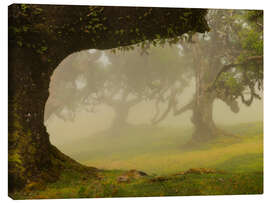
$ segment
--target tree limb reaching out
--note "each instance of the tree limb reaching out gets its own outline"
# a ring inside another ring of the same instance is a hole
[[[259,63],[263,63],[263,56],[252,56],[248,58],[247,58],[245,62],[241,63],[234,63],[223,66],[221,70],[218,73],[214,81],[211,86],[210,86],[208,90],[210,90],[210,91],[214,89],[219,78],[220,78],[221,74],[228,71],[232,68],[238,66],[242,66],[246,65],[251,62],[254,61],[258,61]]]

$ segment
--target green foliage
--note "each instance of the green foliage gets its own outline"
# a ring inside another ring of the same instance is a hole
[[[247,30],[244,30],[240,35],[242,48],[250,52],[249,55],[262,55],[263,53],[263,45],[262,34],[255,30],[250,30],[248,33]]]
[[[209,12],[209,23],[212,29],[209,33],[209,40],[199,40],[204,41],[201,46],[205,50],[207,50],[205,56],[209,62],[209,64],[215,64],[207,71],[217,71],[218,80],[214,82],[215,90],[218,94],[218,96],[228,98],[235,101],[240,98],[243,103],[250,106],[254,100],[252,99],[260,99],[260,91],[262,90],[263,82],[263,23],[262,19],[263,15],[262,11],[232,10],[213,10]],[[248,93],[250,95],[248,100],[244,95]],[[207,52],[216,54],[213,55],[208,55]]]
[[[221,87],[217,86],[217,92],[221,90],[219,89],[226,89],[226,94],[229,95],[237,95],[243,91],[244,89],[242,85],[241,80],[238,80],[240,79],[234,77],[235,74],[230,72],[226,72],[222,74],[220,78],[221,81],[224,81],[224,83],[220,83],[217,85],[222,85]]]
[[[21,10],[24,12],[26,12],[27,8],[29,8],[29,5],[25,4],[21,4]]]
[[[239,39],[241,47],[245,50],[245,51],[241,53],[239,57],[239,61],[245,61],[245,59],[251,56],[262,56],[263,54],[263,15],[262,11],[247,11],[241,17],[245,23],[242,28],[239,32]]]

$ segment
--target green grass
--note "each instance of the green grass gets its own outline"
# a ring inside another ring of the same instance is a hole
[[[85,164],[105,170],[99,172],[98,177],[88,177],[77,172],[65,170],[58,181],[47,185],[45,190],[22,191],[13,195],[13,198],[18,199],[68,198],[111,197],[166,196],[197,195],[251,194],[263,194],[263,124],[260,122],[254,123],[240,124],[233,126],[221,126],[224,130],[235,135],[234,137],[220,137],[210,142],[201,144],[188,148],[186,144],[190,138],[192,133],[192,129],[162,128],[156,128],[145,126],[129,127],[121,130],[121,135],[110,136],[108,131],[73,144],[81,148],[81,153],[73,155],[73,157]],[[118,183],[116,179],[128,169],[135,169],[147,172],[149,176],[133,179],[127,183]],[[172,175],[187,170],[190,168],[213,168],[223,173],[205,174],[192,174]],[[163,176],[164,181],[152,181],[159,176]]]
[[[241,172],[262,171],[263,135],[263,127],[261,122],[256,123],[249,123],[232,126],[221,126],[225,131],[236,135],[236,137],[220,137],[208,143],[189,148],[185,146],[186,142],[191,138],[192,129],[183,129],[160,127],[155,128],[147,126],[131,127],[122,129],[119,135],[110,136],[110,132],[104,132],[72,144],[80,147],[80,153],[70,154],[75,159],[84,164],[104,169],[123,169],[121,170],[136,169],[141,170],[151,174],[155,174],[164,175],[182,170],[186,170],[190,168],[205,167],[218,167],[226,171],[237,172]],[[247,159],[244,163],[236,167],[231,166],[230,161],[234,162],[237,157],[241,160]],[[256,159],[252,158],[252,163],[247,163],[249,156],[254,157],[254,154],[258,155]]]
[[[100,172],[99,178],[95,179],[85,179],[78,174],[76,175],[67,171],[63,173],[59,181],[48,185],[46,189],[42,191],[36,191],[15,193],[13,196],[14,199],[39,199],[74,198],[90,198],[113,197],[136,197],[159,196],[179,196],[202,195],[219,195],[250,194],[263,194],[263,173],[261,172],[246,173],[204,174],[169,175],[168,175],[164,181],[153,181],[154,177],[150,176],[144,177],[139,179],[135,179],[127,183],[117,183],[117,177],[121,175],[124,171],[114,170],[112,171],[108,171]]]

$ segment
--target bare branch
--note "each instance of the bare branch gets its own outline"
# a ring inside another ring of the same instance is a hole
[[[161,99],[157,100],[156,107],[157,111],[153,119],[152,120],[152,124],[154,125],[160,122],[165,119],[171,110],[173,111],[173,114],[174,116],[179,115],[187,111],[187,110],[191,110],[194,106],[194,99],[192,99],[192,101],[182,107],[183,108],[177,109],[177,99],[176,101],[177,90],[174,88],[171,89],[171,94],[169,98],[168,105],[166,109],[160,117],[160,118],[157,119],[159,112],[160,112],[158,104],[159,104],[160,100]]]
[[[159,104],[159,100],[157,99],[155,103],[156,110],[155,114],[152,119],[151,122],[153,123],[157,118],[160,112]]]
[[[155,125],[157,124],[166,118],[169,112],[171,111],[173,104],[171,101],[172,100],[169,100],[167,108],[160,117],[159,119],[153,120],[152,119],[152,124]]]
[[[192,101],[182,107],[181,108],[177,110],[175,105],[175,107],[173,108],[174,117],[175,116],[179,115],[189,110],[192,110],[194,106],[194,99],[192,99]]]
[[[160,117],[161,118],[155,119],[158,117],[159,111],[159,107],[157,103],[157,105],[158,115],[156,112],[156,114],[152,120],[152,124],[154,125],[160,122],[165,119],[168,114],[171,110],[175,102],[176,91],[172,88],[171,90],[171,94],[169,99],[167,108]],[[163,96],[162,93],[158,99],[157,98],[158,104],[162,99],[163,101]],[[165,88],[163,92],[163,93],[166,92],[167,88]]]

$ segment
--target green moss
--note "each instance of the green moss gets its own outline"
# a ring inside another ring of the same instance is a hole
[[[28,149],[27,147],[29,153],[31,154],[35,154],[36,150],[36,148],[32,145],[28,145]]]
[[[13,124],[14,128],[19,129],[23,129],[21,125],[17,119],[15,120],[14,120]]]
[[[9,152],[8,159],[9,162],[14,162],[20,164],[21,166],[22,162],[21,157],[18,153],[19,152],[15,150],[14,152],[10,153]]]
[[[22,41],[17,41],[18,46],[20,47],[24,46],[23,45]]]
[[[9,136],[8,138],[10,143],[12,143],[16,142],[16,141],[19,137],[19,133],[17,130],[15,131],[10,135]]]
[[[42,182],[32,182],[28,183],[24,189],[24,192],[30,192],[34,190],[41,190],[45,189],[46,185]]]

